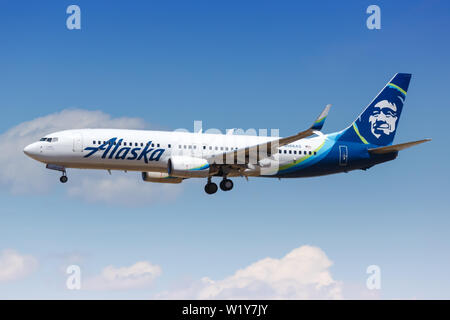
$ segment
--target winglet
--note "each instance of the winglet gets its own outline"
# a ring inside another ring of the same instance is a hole
[[[327,116],[331,107],[331,103],[330,105],[329,103],[321,113],[317,119],[313,124],[311,128],[311,129],[316,130],[321,130],[323,126]]]

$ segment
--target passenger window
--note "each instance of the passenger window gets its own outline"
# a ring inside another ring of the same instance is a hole
[[[292,154],[292,152],[293,151],[289,150],[289,154]]]
[[[96,143],[96,141],[93,141],[94,146]]]
[[[203,146],[203,150],[206,150],[206,146]]]
[[[309,153],[310,156],[312,154],[310,150]]]
[[[279,150],[280,155],[282,152],[282,150]]]
[[[171,144],[168,144],[168,148],[171,148]]]
[[[209,150],[212,150],[212,146],[209,146]]]
[[[160,147],[160,144],[157,144],[157,147]]]
[[[288,153],[287,152],[287,150],[284,150],[284,154]]]
[[[314,152],[314,155],[316,155],[316,152]]]
[[[293,154],[297,154],[297,151],[296,150],[292,151],[295,153]]]

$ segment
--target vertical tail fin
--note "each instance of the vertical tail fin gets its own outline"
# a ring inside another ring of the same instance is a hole
[[[392,144],[397,128],[411,78],[411,74],[401,73],[397,73],[386,85],[382,90],[351,125],[351,126],[344,130],[340,140],[357,142],[361,142],[365,144],[373,144],[379,146],[384,146]]]

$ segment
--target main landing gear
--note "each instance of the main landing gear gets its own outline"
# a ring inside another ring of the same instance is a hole
[[[218,189],[217,184],[210,182],[209,182],[205,185],[205,189],[204,187],[206,193],[208,194],[212,194],[216,193]]]
[[[211,181],[211,177],[208,177],[208,181],[204,188],[206,193],[208,194],[212,194],[216,193],[218,189],[217,184],[216,184]]]
[[[208,180],[207,184],[206,184],[204,189],[207,194],[213,194],[217,192],[218,188],[216,183],[211,182],[211,177],[209,177]],[[221,190],[226,191],[228,191],[232,189],[233,188],[233,184],[232,180],[228,179],[224,177],[224,179],[219,183]]]
[[[232,180],[225,178],[220,182],[220,188],[224,191],[229,191],[233,188],[233,184]]]

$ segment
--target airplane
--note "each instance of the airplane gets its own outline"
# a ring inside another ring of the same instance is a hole
[[[288,137],[256,136],[229,134],[215,134],[199,132],[183,132],[113,129],[81,129],[60,131],[49,134],[24,148],[24,153],[31,158],[46,164],[46,168],[62,172],[60,181],[65,184],[68,180],[66,168],[92,169],[132,171],[140,172],[144,181],[162,183],[181,183],[184,179],[201,178],[208,180],[204,188],[207,194],[215,194],[219,187],[212,181],[212,177],[221,177],[220,187],[224,192],[233,189],[232,177],[246,177],[291,178],[312,177],[345,172],[359,169],[365,170],[375,165],[396,159],[399,151],[432,140],[426,139],[392,145],[412,74],[397,73],[384,87],[356,119],[346,128],[338,132],[326,134],[320,132],[332,105],[327,105],[310,128]]]

